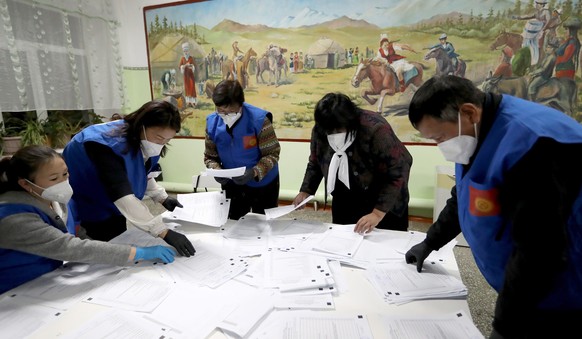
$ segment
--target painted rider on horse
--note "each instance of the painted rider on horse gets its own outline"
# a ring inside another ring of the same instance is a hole
[[[548,2],[545,0],[535,0],[535,12],[527,15],[519,16],[512,15],[512,19],[523,20],[528,20],[524,28],[523,36],[524,38],[522,47],[530,47],[531,55],[531,65],[534,65],[538,63],[540,56],[540,46],[544,45],[539,43],[544,41],[544,32],[548,23],[551,19],[551,14],[549,10],[546,6]]]
[[[238,47],[238,41],[234,41],[232,45],[233,53],[233,61],[239,60],[244,56],[244,52]],[[241,55],[238,54],[241,53]]]
[[[393,68],[397,75],[400,85],[400,89],[403,93],[406,87],[405,84],[404,73],[414,68],[414,66],[404,59],[407,57],[395,53],[398,51],[406,50],[418,53],[407,44],[396,44],[396,41],[390,41],[387,34],[381,34],[380,47],[378,50],[377,58],[380,59],[386,60],[389,65]]]
[[[459,56],[455,51],[455,49],[452,43],[448,42],[447,41],[447,35],[446,33],[442,33],[439,38],[439,44],[436,44],[430,47],[430,49],[438,47],[442,48],[447,54],[451,60],[453,66],[456,71],[458,64],[458,56]]]
[[[581,44],[578,38],[577,32],[582,27],[582,22],[577,17],[571,17],[563,23],[563,27],[567,29],[568,31],[567,37],[562,41],[556,52],[557,58],[556,56],[555,76],[558,78],[565,78],[574,79],[577,68],[578,67]]]

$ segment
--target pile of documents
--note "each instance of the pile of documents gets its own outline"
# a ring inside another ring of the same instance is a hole
[[[366,271],[367,278],[384,299],[387,303],[402,304],[412,301],[424,299],[447,298],[455,298],[467,295],[467,289],[460,279],[458,279],[449,274],[441,265],[435,262],[425,261],[422,273],[418,273],[415,265],[410,265],[403,262],[396,262],[377,265],[370,268]]]
[[[354,225],[332,225],[309,221],[248,215],[235,222],[223,223],[229,209],[215,206],[228,203],[221,191],[178,196],[185,208],[172,211],[172,220],[202,223],[215,232],[188,235],[197,252],[193,257],[179,257],[171,264],[141,260],[124,267],[101,265],[84,265],[72,263],[15,289],[9,298],[0,299],[0,325],[9,337],[25,337],[43,328],[75,307],[75,313],[86,314],[82,310],[90,305],[98,305],[103,309],[99,312],[86,312],[91,315],[68,333],[68,337],[106,337],[108,333],[120,333],[123,337],[150,338],[205,338],[217,330],[230,337],[269,338],[288,337],[373,338],[368,317],[380,315],[352,312],[334,313],[338,299],[350,289],[343,264],[357,271],[365,270],[362,280],[370,294],[379,293],[379,308],[388,303],[397,305],[420,299],[453,298],[466,295],[466,288],[459,279],[451,275],[442,265],[453,258],[452,245],[448,245],[427,259],[422,273],[416,272],[416,266],[405,264],[404,255],[407,249],[424,238],[425,234],[416,232],[374,231],[366,235],[353,233]],[[391,317],[381,318],[389,338],[427,337],[428,333],[417,332],[424,328],[446,334],[441,338],[482,338],[468,317],[461,312],[436,319],[406,319]],[[167,245],[163,240],[131,227],[111,242],[140,246]],[[195,213],[187,207],[202,204],[215,207],[197,208]]]

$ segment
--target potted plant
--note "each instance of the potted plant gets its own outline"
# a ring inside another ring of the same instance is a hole
[[[14,154],[17,150],[21,148],[22,142],[22,136],[20,135],[20,131],[16,128],[12,126],[6,126],[3,121],[0,125],[0,134],[2,138],[2,155],[10,155]]]
[[[2,146],[3,154],[6,155],[14,154],[19,148],[26,146],[31,145],[46,144],[46,135],[44,131],[43,123],[37,120],[36,117],[28,117],[24,119],[14,117],[10,117],[2,124]]]
[[[47,144],[47,139],[46,134],[44,130],[43,122],[39,121],[35,118],[30,119],[22,120],[21,121],[23,128],[20,133],[22,140],[22,146]]]
[[[55,149],[62,148],[70,141],[71,137],[79,131],[82,127],[82,121],[73,122],[64,115],[62,111],[58,111],[53,114],[50,114],[43,122],[43,127],[48,139],[48,144]]]

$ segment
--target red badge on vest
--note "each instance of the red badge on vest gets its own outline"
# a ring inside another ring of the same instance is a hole
[[[243,136],[243,145],[244,149],[249,149],[253,148],[257,146],[257,139],[255,135],[251,135],[249,136]]]
[[[500,212],[500,208],[498,200],[498,190],[495,188],[487,190],[482,190],[469,186],[470,193],[470,197],[469,210],[470,214],[478,217],[489,216],[497,216]]]

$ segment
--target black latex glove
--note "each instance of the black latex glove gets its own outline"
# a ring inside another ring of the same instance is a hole
[[[407,264],[411,264],[416,263],[418,273],[420,273],[422,269],[424,260],[427,258],[432,251],[424,241],[414,246],[408,251],[406,252],[405,257]]]
[[[180,233],[176,232],[172,230],[168,230],[166,235],[163,240],[175,248],[180,255],[188,257],[193,256],[196,252],[192,244],[188,238],[184,235]]]
[[[242,176],[234,177],[232,179],[236,185],[244,185],[254,178],[255,176],[254,170],[252,167],[246,169],[244,174]]]
[[[503,339],[506,338],[494,329],[492,329],[492,331],[489,337],[489,339]]]
[[[215,180],[222,185],[226,185],[229,182],[230,178],[218,177],[214,177]]]
[[[183,208],[183,205],[176,199],[172,197],[167,197],[162,203],[162,204],[167,210],[172,211],[177,207]]]

